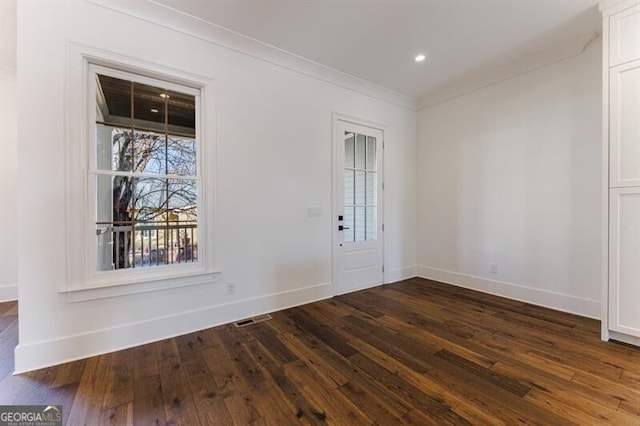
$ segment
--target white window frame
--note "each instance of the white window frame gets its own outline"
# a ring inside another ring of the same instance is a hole
[[[75,302],[194,285],[212,284],[219,270],[214,266],[214,246],[215,142],[212,79],[77,44],[70,42],[69,55],[69,68],[65,103],[66,123],[66,233],[66,282],[59,292],[67,293],[70,301]],[[95,171],[95,134],[96,118],[95,95],[95,71],[115,77],[130,80],[134,75],[134,81],[154,85],[161,81],[166,88],[196,95],[196,142],[198,217],[198,261],[190,264],[176,264],[145,268],[131,268],[109,271],[97,271],[96,264],[97,251],[95,225],[96,206]]]

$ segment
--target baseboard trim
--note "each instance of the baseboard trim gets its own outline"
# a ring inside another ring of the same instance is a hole
[[[610,330],[609,331],[609,339],[621,342],[632,345],[639,346],[640,346],[640,337],[633,336],[618,332]]]
[[[237,321],[246,318],[269,313],[332,297],[332,283],[323,283],[304,288],[292,290],[177,314],[66,337],[58,339],[18,345],[15,349],[15,374],[17,374],[141,345],[194,332],[200,330]]]
[[[385,274],[385,284],[388,284],[408,279],[416,277],[416,269],[417,271],[416,265],[411,265],[413,266],[408,266],[399,268],[389,269]]]
[[[595,319],[600,319],[601,311],[601,301],[587,299],[573,296],[496,280],[425,266],[417,266],[417,276],[424,278],[503,297],[553,309]]]
[[[18,298],[18,289],[17,284],[10,284],[8,285],[0,285],[0,302],[16,301]]]

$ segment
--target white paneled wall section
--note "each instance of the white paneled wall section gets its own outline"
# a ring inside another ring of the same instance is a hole
[[[602,336],[604,340],[612,338],[634,344],[640,345],[640,1],[602,1],[604,43],[603,50],[603,85],[605,94],[603,113],[604,118],[603,147],[604,166],[609,172],[603,174],[603,204],[608,205],[603,222],[603,234],[608,237],[608,246],[604,253],[604,268],[608,271],[604,278]]]

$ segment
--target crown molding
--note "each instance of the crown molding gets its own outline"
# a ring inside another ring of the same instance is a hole
[[[601,0],[599,3],[599,9],[602,13],[604,17],[606,17],[624,10],[637,5],[640,5],[640,0]]]
[[[571,57],[579,55],[584,52],[591,43],[599,37],[600,33],[593,33],[565,43],[561,43],[551,48],[499,67],[487,69],[458,80],[435,91],[427,94],[420,99],[418,105],[418,110],[425,109],[456,98],[477,90],[505,81],[530,72],[562,61]]]
[[[415,98],[385,88],[348,74],[323,65],[218,25],[151,1],[85,0],[89,3],[134,17],[199,39],[230,50],[336,86],[410,110],[416,110],[418,102]]]

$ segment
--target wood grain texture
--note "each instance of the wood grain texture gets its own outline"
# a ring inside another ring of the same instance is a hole
[[[17,303],[0,303],[0,404],[62,404],[66,424],[171,425],[397,424],[481,424],[615,424],[640,425],[640,348],[600,340],[598,321],[422,279],[412,279],[274,313],[273,319],[242,328],[228,325],[12,377],[13,348],[17,342]]]

